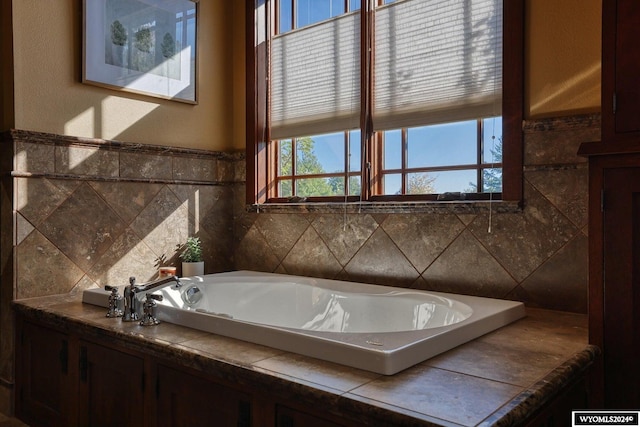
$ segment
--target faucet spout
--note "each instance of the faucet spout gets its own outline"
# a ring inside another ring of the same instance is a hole
[[[163,278],[138,285],[136,282],[135,277],[130,277],[129,283],[124,290],[124,313],[121,320],[127,322],[139,320],[139,301],[142,301],[146,293],[168,286],[169,283],[174,283],[173,288],[176,289],[180,288],[182,284],[176,275]]]
[[[148,292],[161,288],[166,287],[169,283],[174,282],[173,288],[176,289],[181,288],[182,284],[177,276],[173,275],[138,285],[135,286],[134,291],[135,293],[139,293]]]

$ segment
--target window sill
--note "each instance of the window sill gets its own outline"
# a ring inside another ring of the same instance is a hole
[[[256,213],[277,213],[281,214],[300,213],[337,213],[361,214],[371,213],[375,214],[412,213],[457,214],[478,214],[490,212],[497,213],[518,213],[523,211],[520,202],[496,200],[494,201],[433,201],[411,202],[365,202],[343,203],[272,203],[247,205],[246,211]]]

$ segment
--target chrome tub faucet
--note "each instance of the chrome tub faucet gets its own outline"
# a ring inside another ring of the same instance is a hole
[[[182,284],[177,276],[174,275],[137,285],[136,280],[133,276],[129,278],[129,284],[125,287],[123,292],[124,304],[124,311],[122,316],[122,320],[127,322],[140,320],[138,305],[139,301],[138,300],[137,294],[143,295],[152,291],[168,286],[169,283],[174,283],[173,287],[176,289],[180,288]],[[161,300],[161,298],[154,298],[147,300]],[[153,324],[147,321],[143,324]]]

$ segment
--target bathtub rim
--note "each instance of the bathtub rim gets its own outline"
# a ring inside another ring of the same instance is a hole
[[[523,302],[458,294],[402,288],[329,279],[321,279],[275,273],[266,273],[241,270],[204,276],[216,276],[222,278],[258,277],[263,276],[290,281],[298,279],[305,281],[321,281],[335,287],[348,285],[351,289],[376,290],[381,292],[406,291],[431,294],[457,300],[472,307],[473,312],[470,317],[456,324],[423,330],[375,333],[322,332],[253,323],[237,319],[230,319],[214,314],[187,310],[158,304],[157,315],[159,320],[278,349],[386,375],[392,375],[515,321],[527,315]],[[83,292],[83,302],[100,305],[95,301],[109,294],[100,288]],[[498,306],[499,312],[493,313],[490,306]],[[203,316],[208,320],[202,321]],[[185,284],[189,282],[185,277]],[[378,345],[370,343],[383,343]]]

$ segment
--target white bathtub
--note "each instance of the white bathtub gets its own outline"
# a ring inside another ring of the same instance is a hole
[[[180,279],[184,285],[179,289],[164,288],[156,293],[164,296],[157,309],[158,320],[173,323],[383,374],[390,375],[505,325],[525,316],[524,304],[518,302],[339,281],[295,276],[240,271]],[[100,288],[84,291],[83,302],[106,306],[108,293]],[[195,285],[202,297],[196,304],[187,304],[182,296]]]

